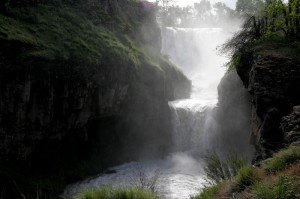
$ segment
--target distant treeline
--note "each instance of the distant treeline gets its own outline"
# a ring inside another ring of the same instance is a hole
[[[222,2],[218,2],[212,5],[209,0],[202,0],[192,6],[184,7],[175,6],[172,0],[158,0],[156,5],[157,5],[158,16],[160,23],[164,26],[193,27],[221,27],[227,25],[235,25],[242,20],[246,20],[254,17],[256,22],[255,26],[259,26],[265,31],[274,32],[281,31],[285,34],[291,36],[299,34],[300,20],[300,0],[289,0],[288,2],[284,2],[281,0],[237,0],[235,9],[232,9]]]

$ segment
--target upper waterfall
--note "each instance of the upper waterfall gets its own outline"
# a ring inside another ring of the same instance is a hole
[[[162,53],[167,54],[172,62],[176,64],[188,77],[192,82],[193,87],[191,99],[194,99],[209,103],[217,103],[217,86],[225,71],[225,67],[221,67],[226,62],[226,58],[219,55],[218,52],[218,47],[222,44],[233,34],[220,28],[179,28],[167,27],[162,29]]]

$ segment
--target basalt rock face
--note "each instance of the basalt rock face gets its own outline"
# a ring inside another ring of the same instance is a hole
[[[300,61],[298,57],[293,57],[281,52],[282,46],[274,44],[270,45],[257,46],[249,52],[245,53],[241,56],[240,64],[237,68],[237,72],[247,88],[252,98],[252,130],[253,134],[256,138],[257,152],[257,159],[265,158],[271,155],[274,151],[288,143],[293,142],[295,135],[289,137],[287,134],[290,134],[293,129],[297,129],[297,111],[292,112],[294,106],[300,105]]]
[[[295,144],[300,144],[300,106],[295,106],[294,108],[293,106],[293,110],[291,113],[286,116],[284,116],[280,124],[281,130],[282,130],[285,142]]]
[[[0,30],[0,160],[0,185],[8,192],[14,189],[16,180],[22,192],[27,193],[22,185],[30,185],[25,180],[35,178],[39,180],[39,187],[55,192],[60,190],[53,190],[48,181],[52,181],[64,184],[114,164],[143,157],[151,157],[164,154],[169,150],[171,128],[169,101],[189,97],[191,83],[179,70],[160,54],[160,32],[150,3],[130,1],[97,1],[84,3],[72,7],[68,4],[58,8],[51,5],[28,6],[24,10],[25,19],[14,17],[14,12],[8,15],[0,13],[0,21],[3,26]],[[46,179],[48,188],[43,187],[41,174],[47,176],[60,173],[55,179]],[[99,7],[100,16],[93,12],[93,6]],[[17,13],[19,8],[12,8]],[[29,188],[36,189],[36,184]],[[51,19],[56,15],[56,21]],[[89,12],[85,12],[88,7]]]
[[[254,151],[253,141],[251,135],[251,119],[251,112],[250,97],[248,92],[244,87],[242,82],[236,72],[232,70],[227,72],[222,79],[218,87],[218,103],[216,109],[216,124],[218,124],[218,133],[214,140],[218,143],[215,143],[215,148],[219,150],[225,156],[233,152],[234,152],[242,158],[250,162],[253,157]]]

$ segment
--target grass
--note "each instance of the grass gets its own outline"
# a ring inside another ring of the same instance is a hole
[[[215,185],[210,187],[205,187],[201,192],[199,195],[193,196],[192,195],[191,199],[210,199],[214,198],[217,194],[218,193],[219,185]]]
[[[158,199],[158,196],[153,192],[144,190],[137,188],[130,188],[126,189],[122,188],[115,188],[105,187],[107,188],[102,188],[90,190],[87,190],[75,197],[77,199]]]
[[[120,61],[120,63],[125,62],[137,67],[138,63],[137,60],[144,55],[141,51],[137,50],[137,46],[133,46],[133,44],[137,45],[134,41],[124,42],[121,41],[126,34],[120,30],[112,31],[101,25],[94,25],[82,11],[71,7],[40,5],[37,7],[31,7],[20,9],[13,9],[12,12],[13,17],[8,17],[0,14],[0,39],[10,41],[15,41],[27,44],[31,47],[23,53],[21,58],[31,59],[35,57],[51,60],[81,60],[87,63],[94,64],[100,64],[104,61],[112,61],[112,57],[117,57]],[[127,36],[126,40],[130,40]]]
[[[299,198],[300,194],[299,193],[299,185],[300,187],[299,176],[298,178],[294,178],[283,176],[279,176],[278,179],[277,178],[275,182],[262,182],[258,183],[254,186],[254,190],[255,190],[257,196],[262,199],[271,199],[269,198],[276,199],[292,199]]]
[[[258,179],[257,171],[252,167],[248,165],[241,167],[238,172],[235,179],[236,183],[239,187],[246,187],[251,185],[255,183]]]
[[[289,147],[278,152],[272,158],[259,168],[255,168],[251,166],[245,165],[240,168],[233,180],[229,179],[221,183],[217,183],[211,187],[205,188],[196,196],[190,198],[193,199],[230,198],[234,195],[239,199],[249,198],[272,199],[293,199],[300,198],[300,146],[289,146]],[[223,184],[227,184],[225,188],[221,188]]]
[[[271,173],[276,173],[286,168],[290,165],[300,160],[300,147],[296,146],[292,146],[280,151],[273,156],[269,161],[267,161],[264,167],[265,170]]]
[[[246,164],[244,160],[239,159],[237,155],[233,153],[229,154],[225,159],[221,159],[217,153],[215,152],[210,152],[205,156],[206,166],[204,169],[207,175],[208,180],[213,183],[217,183],[221,182],[225,180],[231,180],[237,173],[240,168]]]
[[[54,62],[56,66],[60,65],[62,68],[68,65],[76,66],[78,71],[83,71],[87,79],[92,79],[92,76],[105,66],[118,67],[128,67],[133,74],[143,78],[151,70],[157,73],[162,73],[168,81],[180,80],[187,81],[187,79],[182,72],[161,55],[158,51],[144,46],[136,37],[137,30],[131,30],[135,35],[122,27],[132,25],[131,29],[137,28],[143,17],[133,18],[138,16],[142,13],[132,12],[136,14],[120,13],[120,17],[113,16],[114,18],[103,21],[103,17],[106,18],[110,14],[103,10],[103,6],[99,2],[94,5],[101,10],[97,13],[93,7],[88,7],[86,2],[81,6],[70,6],[69,4],[49,5],[45,5],[41,4],[36,7],[12,8],[9,16],[0,14],[0,42],[4,42],[13,44],[17,47],[22,47],[22,50],[16,51],[14,46],[9,54],[15,54],[14,59],[25,65],[27,61],[31,64],[44,65],[46,64],[41,64],[40,60],[46,63]],[[149,24],[149,30],[156,29],[155,24]],[[133,9],[138,7],[126,5]],[[123,8],[118,12],[125,12]],[[112,28],[110,24],[113,24]]]

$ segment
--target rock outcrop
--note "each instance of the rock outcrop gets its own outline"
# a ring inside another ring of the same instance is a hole
[[[295,134],[289,136],[294,129],[297,129],[296,120],[297,122],[296,109],[292,114],[288,116],[292,111],[294,106],[298,106],[300,103],[300,62],[299,57],[295,56],[286,52],[293,49],[282,44],[265,44],[254,47],[252,50],[242,54],[237,70],[238,73],[251,95],[253,107],[252,116],[252,130],[253,134],[256,138],[257,151],[257,159],[263,159],[269,156],[275,151],[286,144],[285,141],[292,142]]]
[[[143,2],[116,1],[79,1],[74,4],[65,3],[56,5],[51,3],[33,6],[29,5],[24,8],[14,7],[0,15],[0,141],[0,184],[8,193],[15,188],[15,182],[23,193],[35,192],[36,186],[33,179],[37,179],[40,189],[52,192],[60,191],[62,187],[49,185],[49,181],[61,185],[98,171],[108,166],[141,157],[151,157],[164,154],[169,150],[171,127],[168,101],[189,97],[191,83],[179,70],[160,54],[160,33],[151,4]],[[33,182],[30,188],[26,180]]]
[[[254,144],[251,135],[251,110],[250,97],[248,92],[244,87],[242,82],[236,72],[232,70],[227,72],[222,79],[218,87],[218,104],[215,109],[215,113],[216,123],[218,125],[217,132],[216,136],[212,139],[216,142],[214,148],[218,149],[225,157],[234,152],[242,159],[246,160],[250,162],[253,157],[254,151]]]

